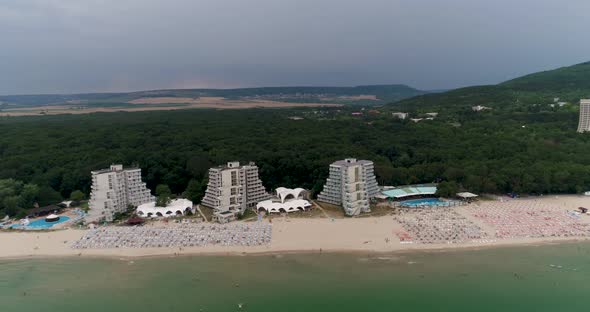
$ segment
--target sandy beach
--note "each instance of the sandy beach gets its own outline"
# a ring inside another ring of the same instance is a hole
[[[378,217],[344,218],[339,219],[325,218],[305,219],[307,218],[272,217],[272,239],[270,245],[256,246],[226,246],[212,245],[195,247],[171,248],[121,248],[99,249],[72,249],[70,244],[80,239],[87,230],[68,229],[44,232],[0,232],[0,258],[46,257],[63,256],[118,257],[169,256],[181,255],[204,254],[240,255],[247,254],[276,253],[363,252],[386,253],[409,250],[440,250],[462,248],[482,248],[498,246],[530,244],[556,243],[577,240],[585,240],[589,237],[540,237],[500,238],[494,237],[494,229],[473,216],[473,210],[487,202],[482,202],[467,206],[455,207],[456,212],[478,225],[488,233],[489,237],[482,241],[448,244],[402,243],[396,233],[404,228],[390,215]],[[581,206],[589,207],[590,199],[582,196],[546,196],[530,199],[518,199],[513,201],[529,204],[533,202],[547,204],[560,209],[565,213]],[[590,215],[581,215],[578,223],[590,224]],[[261,222],[270,222],[266,219]]]

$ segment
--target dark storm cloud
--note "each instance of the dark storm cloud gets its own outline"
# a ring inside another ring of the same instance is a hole
[[[423,89],[447,88],[475,84],[494,83],[527,73],[589,60],[590,41],[586,39],[590,21],[584,14],[590,10],[590,1],[584,0],[302,0],[83,0],[0,0],[0,94],[114,91],[165,88],[301,85],[349,85],[383,83],[405,83]]]

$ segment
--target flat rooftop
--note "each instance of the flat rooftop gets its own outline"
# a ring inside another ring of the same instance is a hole
[[[359,165],[372,163],[371,161],[367,160],[359,160],[351,158],[351,159],[340,160],[333,163],[331,164],[334,165],[340,166],[344,167],[353,166]]]
[[[434,184],[426,184],[422,185],[411,185],[401,186],[381,192],[386,196],[390,198],[395,198],[395,199],[413,196],[426,195],[434,195],[437,190],[437,186]]]

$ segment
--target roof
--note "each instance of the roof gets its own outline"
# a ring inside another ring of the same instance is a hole
[[[305,210],[310,207],[311,207],[311,203],[306,200],[300,199],[294,199],[296,200],[291,200],[284,202],[273,202],[272,200],[268,200],[260,202],[256,205],[257,210],[264,209],[269,212],[278,212],[282,209],[287,212],[298,211],[302,209]]]
[[[412,196],[423,195],[433,195],[436,193],[437,189],[436,185],[410,185],[406,186],[402,186],[382,192],[381,193],[390,198],[400,198]]]
[[[461,192],[456,194],[458,195],[456,196],[463,198],[471,198],[478,197],[478,195],[468,192]]]
[[[218,212],[214,212],[214,215],[221,218],[229,218],[236,215],[237,213],[237,211],[216,211]]]
[[[97,174],[95,175],[113,172],[119,172],[128,171],[141,170],[141,168],[133,166],[131,167],[121,167],[121,170],[116,170],[112,167],[115,166],[120,166],[118,165],[113,165],[109,168],[96,170],[91,171],[91,174]]]
[[[187,199],[174,199],[165,207],[157,207],[155,201],[154,201],[137,206],[137,211],[146,214],[150,213],[155,214],[159,212],[163,215],[166,215],[168,211],[173,214],[177,212],[177,211],[184,212],[186,208],[193,209],[193,202]]]
[[[332,165],[348,167],[349,166],[354,166],[359,165],[372,163],[371,161],[367,160],[358,160],[353,158],[349,158],[344,160],[335,161]]]
[[[56,210],[60,210],[63,208],[56,205],[51,205],[42,207],[37,208],[33,208],[26,211],[30,214],[28,215],[33,215],[43,213],[52,212]]]
[[[238,161],[231,161],[222,165],[211,167],[210,170],[218,170],[220,171],[228,169],[240,169],[246,167],[254,167],[256,166],[255,162],[251,161],[246,164],[243,164]]]
[[[287,199],[287,198],[290,194],[294,199],[298,199],[305,190],[306,189],[301,188],[291,189],[282,187],[278,187],[276,190],[277,197],[284,203]]]

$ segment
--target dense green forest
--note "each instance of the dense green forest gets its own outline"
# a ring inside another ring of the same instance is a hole
[[[50,194],[53,189],[65,198],[78,188],[88,195],[90,186],[90,171],[108,167],[112,162],[139,166],[149,187],[153,190],[160,184],[168,185],[173,193],[180,194],[187,190],[186,196],[198,201],[206,185],[206,172],[209,167],[234,160],[257,162],[264,185],[270,190],[279,186],[309,188],[315,193],[321,190],[331,162],[346,157],[355,157],[375,161],[379,184],[390,185],[439,181],[452,181],[472,192],[495,192],[573,193],[590,189],[590,135],[576,134],[577,114],[570,112],[487,114],[471,114],[462,117],[460,126],[442,118],[428,122],[415,123],[397,120],[386,114],[366,115],[360,118],[350,118],[350,111],[335,109],[287,109],[271,110],[253,109],[234,111],[194,110],[162,112],[114,113],[28,117],[5,117],[0,120],[0,179],[13,179],[24,185],[32,184]],[[321,114],[322,118],[307,117],[303,120],[288,120],[291,115],[314,116]]]

